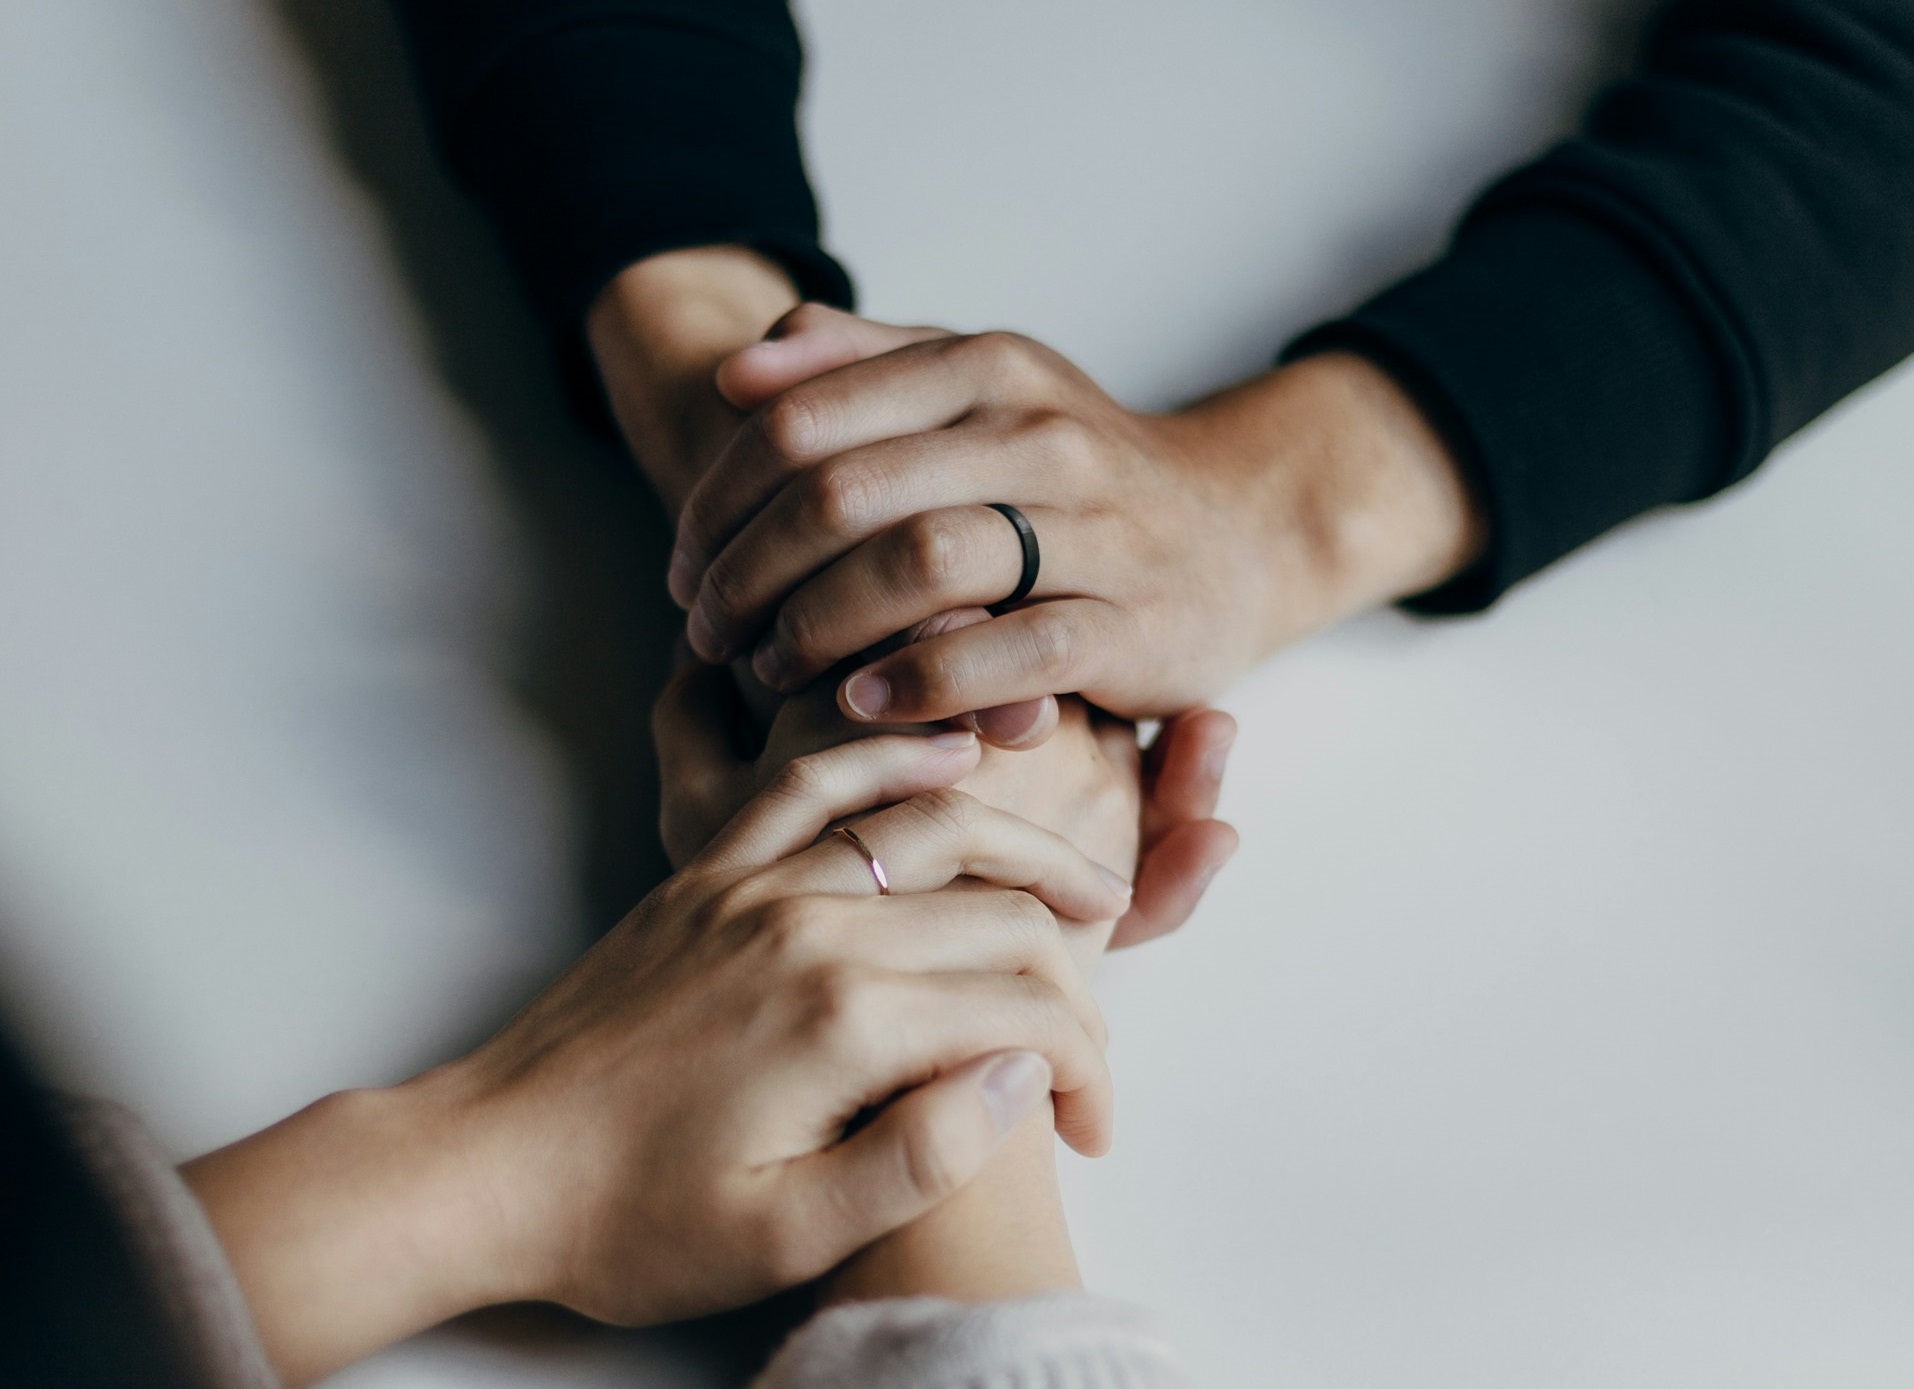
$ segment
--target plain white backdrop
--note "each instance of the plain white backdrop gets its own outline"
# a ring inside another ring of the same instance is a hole
[[[1158,1308],[1207,1386],[1888,1386],[1914,1381],[1914,640],[1914,377],[1905,369],[1838,410],[1730,497],[1634,524],[1525,586],[1485,618],[1431,625],[1380,613],[1280,656],[1231,695],[1243,728],[1226,800],[1246,847],[1185,934],[1109,964],[1104,981],[1121,1096],[1116,1153],[1066,1170],[1073,1220],[1094,1286]],[[557,589],[618,581],[656,607],[656,567],[578,558],[655,546],[656,524],[565,416],[531,328],[481,227],[431,169],[376,0],[8,0],[0,26],[0,997],[60,1078],[134,1103],[183,1156],[261,1125],[330,1088],[394,1079],[471,1040],[607,923],[590,885],[604,758],[578,705],[539,694]],[[1261,367],[1288,335],[1425,259],[1477,186],[1563,129],[1639,23],[1639,0],[973,1],[961,6],[810,0],[807,134],[830,234],[877,316],[1028,330],[1135,404],[1162,407]],[[685,1337],[541,1328],[438,1333],[340,1378],[354,1387],[730,1384],[739,1371]],[[574,676],[652,660],[644,618],[614,610]]]

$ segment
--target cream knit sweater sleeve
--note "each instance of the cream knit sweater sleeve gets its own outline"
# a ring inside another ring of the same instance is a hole
[[[1147,1312],[1087,1293],[1066,1293],[976,1305],[927,1298],[889,1300],[841,1306],[818,1315],[794,1334],[753,1387],[763,1389],[1184,1389],[1188,1382],[1163,1335]]]
[[[977,1306],[934,1299],[898,1299],[846,1305],[824,1312],[796,1331],[757,1381],[754,1389],[1131,1389],[1182,1389],[1187,1384],[1161,1332],[1139,1308],[1075,1292]],[[206,1389],[278,1389],[248,1311],[219,1241],[194,1197],[140,1121],[120,1106],[69,1099],[61,1116],[88,1170],[114,1209]],[[633,1389],[672,1389],[668,1384],[633,1385]]]

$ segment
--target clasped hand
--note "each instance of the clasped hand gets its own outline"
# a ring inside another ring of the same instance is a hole
[[[691,644],[708,661],[749,655],[757,676],[778,692],[794,692],[842,660],[946,611],[992,605],[1016,588],[1023,559],[1013,531],[989,503],[1008,502],[1024,511],[1040,539],[1042,564],[1030,599],[992,622],[945,633],[853,672],[841,683],[844,712],[863,721],[928,721],[1073,691],[1124,717],[1160,716],[1199,704],[1259,654],[1256,624],[1241,621],[1246,577],[1260,571],[1235,460],[1220,450],[1199,416],[1138,414],[1120,407],[1064,359],[1028,339],[1003,332],[961,337],[934,330],[891,328],[806,305],[786,319],[784,335],[743,351],[719,369],[719,386],[738,407],[761,406],[693,490],[681,516],[670,579],[673,595],[688,607]],[[1213,625],[1189,622],[1190,612],[1238,615]]]

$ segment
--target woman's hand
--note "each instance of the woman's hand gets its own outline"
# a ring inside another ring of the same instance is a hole
[[[865,1244],[921,1215],[965,1184],[1018,1121],[1055,1099],[1058,1131],[1083,1152],[1108,1145],[1111,1096],[1100,1017],[1063,942],[1057,919],[1107,920],[1125,910],[1128,890],[1065,841],[951,789],[979,760],[971,735],[871,737],[791,762],[687,868],[651,896],[499,1034],[472,1054],[396,1089],[339,1095],[184,1169],[227,1248],[274,1362],[289,1381],[302,1382],[442,1318],[492,1302],[544,1298],[617,1323],[657,1321],[733,1306],[819,1275]],[[857,830],[887,868],[895,896],[878,896],[870,865],[830,824],[883,804]],[[961,875],[971,890],[939,891]]]
[[[711,246],[669,251],[640,260],[622,271],[596,297],[587,316],[586,334],[606,399],[632,453],[671,517],[676,517],[693,485],[735,434],[745,416],[715,389],[714,370],[729,356],[760,339],[768,328],[797,303],[797,294],[784,270],[754,251],[738,246]]]
[[[1423,589],[1460,570],[1478,546],[1477,524],[1451,458],[1421,414],[1384,373],[1346,354],[1311,358],[1169,415],[1124,410],[1057,353],[1010,333],[962,337],[874,325],[809,304],[785,319],[780,338],[743,351],[720,370],[718,382],[735,404],[752,405],[777,386],[694,489],[682,513],[670,581],[698,653],[711,661],[749,655],[765,684],[787,692],[888,636],[945,610],[998,603],[1018,584],[1022,552],[1013,529],[988,503],[1011,503],[1025,512],[1041,543],[1042,567],[1030,600],[991,621],[902,649],[843,676],[839,703],[858,721],[928,721],[1071,691],[1128,717],[1162,716],[1203,702],[1274,647],[1363,606]]]
[[[1058,834],[1118,872],[1135,865],[1133,894],[1127,910],[1112,928],[1114,946],[1129,946],[1174,930],[1191,915],[1210,881],[1236,850],[1236,831],[1214,817],[1235,724],[1229,714],[1209,709],[1190,710],[1166,721],[1140,757],[1134,727],[1070,698],[1055,702],[1056,737],[1030,752],[1006,753],[987,748],[961,787],[975,797]],[[823,681],[783,702],[756,756],[739,750],[757,741],[753,717],[730,674],[718,667],[692,666],[673,679],[654,712],[654,740],[659,752],[663,840],[674,864],[687,863],[750,797],[760,793],[791,759],[870,734],[870,726],[849,723],[835,707],[833,685]],[[1087,960],[1103,948],[1103,932],[1086,925],[1070,927],[1071,942]]]

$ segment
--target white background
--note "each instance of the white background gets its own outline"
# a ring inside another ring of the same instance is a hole
[[[1279,657],[1227,701],[1244,723],[1226,803],[1247,847],[1183,936],[1110,964],[1105,983],[1122,1098],[1117,1152],[1067,1169],[1074,1222],[1094,1285],[1158,1308],[1208,1386],[1902,1386],[1914,1380],[1914,591],[1914,378],[1905,370],[1843,407],[1726,499],[1635,524],[1526,585],[1485,619],[1431,625],[1380,613]],[[59,1077],[133,1102],[182,1156],[261,1125],[329,1088],[394,1079],[472,1040],[579,947],[645,875],[642,707],[661,632],[655,517],[615,460],[569,427],[535,335],[481,227],[433,170],[376,0],[6,0],[0,22],[0,996]],[[1561,130],[1638,26],[1636,0],[966,1],[812,0],[808,134],[830,231],[876,315],[1031,331],[1137,405],[1162,406],[1260,367],[1287,336],[1426,258],[1475,187]],[[738,1377],[698,1336],[609,1334],[538,1320],[442,1332],[341,1377],[350,1386],[722,1384]]]

